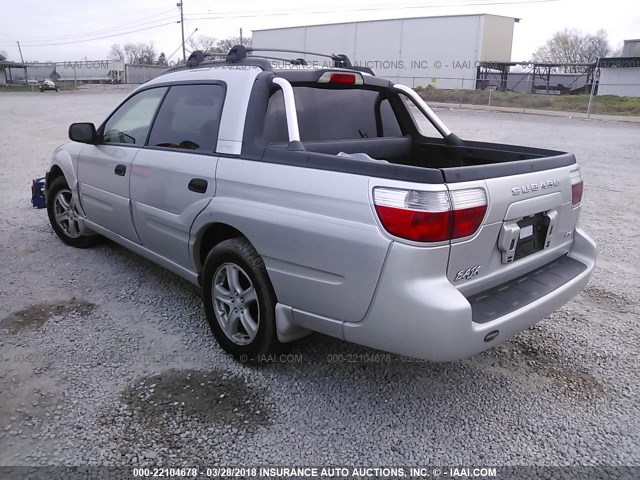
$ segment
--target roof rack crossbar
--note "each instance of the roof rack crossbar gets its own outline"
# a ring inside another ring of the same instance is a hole
[[[230,49],[228,53],[218,52],[205,52],[200,50],[196,50],[191,53],[185,65],[169,69],[163,73],[167,73],[186,68],[191,68],[208,65],[215,65],[236,64],[256,66],[261,68],[266,71],[273,71],[273,65],[266,60],[274,60],[289,63],[287,64],[304,66],[309,65],[306,59],[302,58],[289,59],[276,56],[266,55],[254,55],[254,52],[276,52],[309,55],[330,58],[333,62],[333,68],[342,68],[364,72],[375,75],[371,68],[353,65],[348,56],[344,54],[326,54],[293,49],[265,48],[260,48],[246,47],[242,45],[236,45]],[[212,60],[207,59],[218,57],[218,59]]]
[[[198,50],[192,52],[187,61],[187,66],[197,66],[210,57],[218,56],[225,57],[227,62],[235,63],[248,57],[248,55],[267,59],[269,58],[289,62],[295,65],[304,65],[305,61],[299,58],[291,60],[267,55],[250,55],[256,52],[290,53],[317,56],[332,59],[334,67],[345,68],[350,68],[354,66],[346,54],[328,54],[292,49],[268,48],[260,48],[246,47],[242,45],[236,45],[231,48],[227,54],[216,52],[205,52]]]
[[[302,54],[322,57],[329,58],[334,61],[334,66],[339,67],[344,67],[348,68],[352,66],[350,59],[346,55],[342,54],[326,54],[322,53],[291,49],[271,48],[257,48],[249,47],[246,52],[272,52],[289,53]]]

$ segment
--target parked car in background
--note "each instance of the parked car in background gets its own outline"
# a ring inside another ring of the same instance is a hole
[[[47,90],[53,90],[57,92],[59,91],[59,87],[50,79],[45,79],[41,85],[39,86],[41,92],[43,92]]]

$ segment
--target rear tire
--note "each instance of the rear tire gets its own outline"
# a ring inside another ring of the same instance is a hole
[[[57,236],[67,245],[79,248],[85,248],[94,244],[97,240],[97,236],[89,236],[81,234],[79,229],[78,218],[79,214],[74,204],[73,192],[70,189],[64,177],[60,176],[53,181],[48,187],[46,195],[46,200],[48,216],[52,227]]]
[[[276,298],[263,261],[251,244],[245,238],[234,238],[219,243],[208,253],[204,266],[202,280],[202,299],[208,321],[213,334],[223,350],[244,362],[255,362],[259,355],[266,355],[282,351],[282,346],[277,337],[275,315]]]

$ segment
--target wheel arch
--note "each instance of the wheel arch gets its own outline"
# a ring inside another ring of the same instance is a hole
[[[47,189],[48,189],[50,184],[59,177],[64,176],[64,173],[58,164],[53,164],[50,169],[46,176],[46,181]]]
[[[73,191],[77,191],[77,178],[75,168],[70,154],[64,150],[60,150],[55,153],[46,176],[46,189],[57,177],[64,176],[69,187]]]
[[[255,246],[247,236],[237,228],[227,223],[221,222],[212,222],[201,227],[196,236],[193,248],[193,253],[194,261],[198,274],[201,274],[208,253],[218,244],[226,240],[233,238],[245,238],[255,249]]]

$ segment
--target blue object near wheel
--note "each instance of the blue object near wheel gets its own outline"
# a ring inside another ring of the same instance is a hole
[[[44,187],[45,187],[45,178],[43,177],[32,180],[32,184],[31,191],[32,195],[31,200],[33,207],[40,209],[46,208],[46,203]]]

